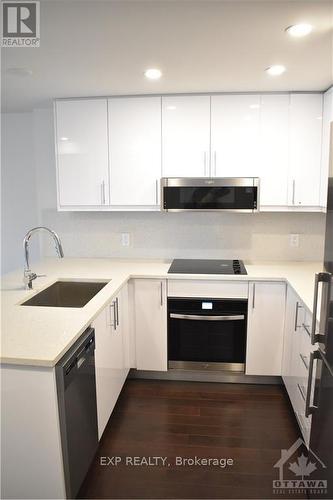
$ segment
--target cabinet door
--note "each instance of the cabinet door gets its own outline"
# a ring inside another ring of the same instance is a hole
[[[327,203],[327,191],[329,171],[330,140],[330,129],[332,125],[333,121],[333,86],[323,95],[323,117],[322,140],[321,172],[320,202],[321,207],[326,207]]]
[[[259,135],[260,99],[260,95],[222,95],[211,97],[211,153],[212,175],[219,177],[258,176],[259,172],[259,159],[258,155]]]
[[[141,97],[139,98],[112,98],[108,100],[109,134],[110,178],[110,204],[114,206],[157,206],[159,202],[159,182],[161,175],[161,97]]]
[[[285,283],[280,283],[251,283],[249,293],[248,329],[247,336],[246,375],[281,375],[282,354],[283,346],[283,332],[285,308],[286,287]]]
[[[162,173],[163,177],[201,177],[209,175],[210,126],[210,96],[168,96],[162,98]]]
[[[108,153],[107,130],[107,99],[83,99],[81,100],[74,100],[56,101],[55,105],[56,121],[56,140],[58,195],[58,207],[75,206],[100,206],[108,204]]]
[[[97,411],[98,421],[98,430],[99,438],[101,438],[108,421],[122,388],[128,372],[126,364],[124,334],[125,330],[124,313],[122,301],[123,290],[102,312],[93,322],[93,326],[95,329],[96,349],[95,354],[96,378]]]
[[[136,355],[137,369],[144,370],[148,370],[167,371],[167,313],[166,280],[157,280],[139,279],[134,282],[135,290],[135,314],[136,336]]]
[[[321,156],[322,122],[322,94],[292,94],[290,99],[290,168],[289,191],[289,205],[294,206],[320,206],[320,178]]]
[[[259,164],[260,190],[260,205],[269,206],[286,206],[288,203],[288,189],[289,139],[288,135],[289,121],[289,95],[263,95],[261,99],[260,134],[260,160]]]
[[[296,324],[298,311],[298,298],[297,296],[290,286],[288,286],[287,290],[286,311],[285,315],[284,336],[283,352],[282,367],[282,377],[290,398],[292,397],[292,388],[293,384],[292,377],[292,354],[294,338],[297,328]]]

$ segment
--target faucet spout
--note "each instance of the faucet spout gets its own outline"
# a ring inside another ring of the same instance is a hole
[[[59,237],[56,232],[44,226],[38,226],[28,231],[24,238],[23,243],[25,264],[24,271],[24,280],[23,280],[25,284],[27,289],[32,289],[32,281],[37,278],[37,275],[30,270],[29,257],[29,243],[31,236],[35,233],[40,231],[44,231],[48,232],[53,239],[54,240],[56,252],[59,258],[63,258],[64,254],[60,238]]]

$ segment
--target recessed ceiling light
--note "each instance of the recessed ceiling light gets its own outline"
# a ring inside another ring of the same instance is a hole
[[[68,137],[61,137],[60,140],[63,141],[68,141],[69,140]]]
[[[8,69],[7,67],[6,73],[11,76],[26,77],[31,76],[33,73],[31,69],[23,67],[9,67]]]
[[[260,108],[260,104],[252,104],[248,107],[251,109],[259,109]]]
[[[305,23],[300,23],[298,24],[292,25],[288,27],[287,27],[285,31],[290,35],[294,37],[302,37],[307,35],[310,34],[313,28],[311,24]]]
[[[162,75],[162,73],[159,69],[155,68],[149,68],[151,69],[147,69],[144,73],[145,77],[149,79],[155,80],[159,79]]]
[[[271,75],[276,76],[283,74],[286,70],[285,66],[281,65],[274,65],[267,68],[266,67],[266,72]]]
[[[174,105],[168,105],[167,108],[167,110],[176,110],[176,106]]]

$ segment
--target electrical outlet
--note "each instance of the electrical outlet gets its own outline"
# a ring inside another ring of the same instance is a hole
[[[297,248],[299,247],[299,234],[290,234],[289,237],[289,241],[290,247]]]
[[[122,246],[128,247],[129,245],[130,247],[130,233],[121,233],[121,242]]]

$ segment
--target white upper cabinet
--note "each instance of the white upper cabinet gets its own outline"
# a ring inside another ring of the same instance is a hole
[[[159,204],[159,182],[161,175],[161,97],[133,97],[128,98],[108,98],[109,138],[110,178],[110,205],[127,207],[134,206],[155,206]]]
[[[72,100],[56,101],[55,106],[56,130],[57,170],[58,192],[58,207],[75,206],[102,206],[108,204],[108,155],[107,132],[107,99],[82,99],[80,100]]]
[[[258,176],[259,172],[259,161],[258,151],[259,141],[260,99],[260,95],[243,95],[236,94],[232,95],[211,96],[211,170],[212,176],[223,177]]]
[[[162,98],[162,173],[163,177],[201,177],[209,175],[210,161],[209,157],[210,145],[210,96],[168,96]]]
[[[259,169],[258,174],[260,178],[260,206],[286,206],[288,203],[288,189],[289,141],[288,133],[289,121],[289,106],[290,96],[282,94],[269,94],[261,96],[260,119],[260,150]]]
[[[329,164],[330,142],[330,128],[333,121],[333,86],[323,95],[323,114],[322,137],[322,145],[321,168],[321,177],[320,202],[321,206],[326,207],[327,201],[327,190],[328,178]]]
[[[290,206],[320,206],[321,157],[322,125],[322,94],[292,94],[290,97],[290,171],[288,200]]]

